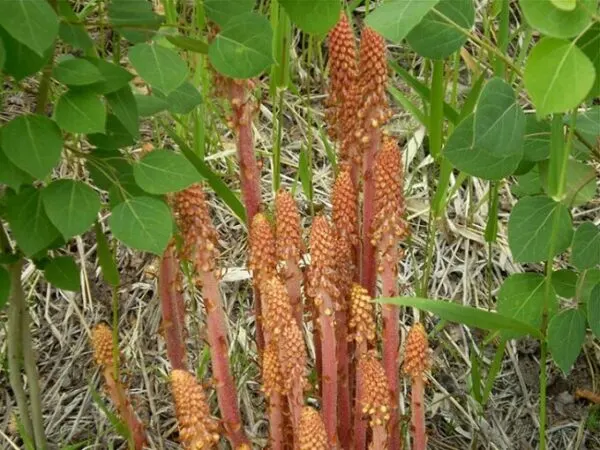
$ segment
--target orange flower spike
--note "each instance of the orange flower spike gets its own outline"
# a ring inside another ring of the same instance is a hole
[[[264,214],[258,213],[253,217],[250,233],[250,250],[249,267],[253,272],[254,279],[258,286],[275,275],[277,262],[276,259],[275,237],[273,228]]]
[[[264,392],[269,404],[268,408],[270,448],[277,449],[283,448],[285,440],[284,433],[285,423],[283,411],[283,404],[286,393],[285,388],[285,380],[279,362],[277,343],[272,339],[267,341],[262,357],[262,366],[263,388]]]
[[[362,413],[369,417],[369,421],[373,432],[373,440],[369,450],[387,450],[387,426],[390,419],[390,414],[392,407],[392,401],[390,395],[388,381],[383,367],[381,363],[375,356],[372,351],[359,358],[359,365],[358,369],[364,382],[364,386],[361,392]]]
[[[376,326],[374,314],[374,306],[371,298],[363,287],[357,284],[354,284],[351,291],[350,298],[350,314],[349,327],[353,332],[353,338],[357,343],[357,353],[364,353],[367,347],[366,343],[374,343],[376,336]]]
[[[174,399],[181,443],[186,450],[204,450],[216,448],[219,438],[217,421],[211,417],[209,408],[206,402],[206,398],[202,388],[197,382],[194,376],[186,370],[173,370],[171,377],[171,382],[172,392]]]
[[[94,351],[94,359],[97,365],[101,367],[108,368],[112,367],[113,361],[113,346],[112,333],[109,327],[105,323],[101,323],[96,325],[92,333],[92,343]]]
[[[343,234],[354,247],[358,242],[358,214],[357,191],[352,181],[350,172],[348,168],[343,168],[337,176],[333,189],[332,198],[332,219],[338,233]]]
[[[265,303],[264,320],[265,329],[269,338],[277,340],[281,334],[284,326],[292,319],[292,311],[288,294],[285,286],[277,276],[273,276],[270,280],[264,282],[260,289],[263,294]]]
[[[323,422],[323,421],[318,411],[309,406],[305,406],[302,410],[298,434],[299,450],[329,450],[330,447],[327,441],[327,436]]]
[[[290,299],[293,311],[293,315],[299,325],[302,325],[302,304],[301,289],[303,278],[303,274],[299,266],[303,244],[301,235],[300,216],[296,202],[290,193],[284,190],[280,190],[276,195],[275,204],[276,226],[276,251],[278,260],[284,262],[282,273]]]
[[[413,439],[413,449],[418,450],[426,450],[427,440],[425,426],[424,392],[425,382],[425,371],[429,369],[428,341],[426,331],[421,323],[416,323],[409,331],[406,341],[403,372],[411,378],[411,432]]]

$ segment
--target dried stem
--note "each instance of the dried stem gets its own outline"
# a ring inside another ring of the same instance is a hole
[[[219,407],[221,412],[227,436],[233,447],[237,449],[244,445],[250,446],[242,425],[237,400],[236,387],[230,371],[228,356],[228,346],[226,318],[216,276],[213,270],[199,273],[201,284],[201,290],[207,314],[207,328],[211,357],[213,374]]]
[[[187,362],[185,342],[185,304],[179,281],[180,268],[174,245],[170,245],[164,252],[160,265],[159,288],[161,300],[162,326],[165,338],[167,349],[167,354],[173,369],[180,369],[185,370],[187,367]]]

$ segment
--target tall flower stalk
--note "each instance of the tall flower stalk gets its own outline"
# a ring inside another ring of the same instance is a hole
[[[361,392],[360,402],[362,407],[362,413],[368,417],[370,426],[372,431],[372,440],[369,450],[386,450],[389,448],[400,448],[388,446],[388,423],[390,419],[391,400],[388,382],[383,366],[372,351],[360,356],[358,370],[364,382],[364,386]]]
[[[249,447],[249,442],[245,434],[241,421],[237,398],[237,390],[229,367],[227,320],[218,284],[218,277],[216,261],[219,255],[217,248],[217,233],[211,221],[210,215],[203,191],[200,185],[194,185],[177,194],[174,202],[177,221],[183,238],[182,259],[190,262],[193,267],[195,279],[199,284],[207,316],[207,333],[211,356],[212,368],[218,402],[227,436],[234,448]]]
[[[425,410],[424,401],[425,373],[429,366],[428,345],[428,341],[426,331],[421,323],[416,323],[409,331],[406,342],[403,371],[411,379],[411,422],[412,448],[415,450],[426,450],[427,440],[425,426]]]

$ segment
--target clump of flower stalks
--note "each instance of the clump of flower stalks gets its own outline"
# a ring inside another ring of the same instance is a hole
[[[340,165],[331,189],[332,214],[315,216],[309,229],[302,229],[298,204],[291,193],[281,189],[272,205],[262,203],[257,185],[260,175],[255,163],[251,125],[253,107],[248,95],[248,82],[220,80],[221,89],[227,94],[233,111],[232,127],[237,131],[242,196],[247,210],[249,243],[248,266],[251,271],[255,305],[255,330],[271,449],[338,449],[369,450],[400,449],[406,440],[398,413],[400,373],[409,377],[412,386],[410,435],[413,449],[425,449],[426,443],[424,391],[428,349],[425,329],[417,322],[410,331],[405,346],[404,367],[400,367],[401,338],[398,307],[387,305],[379,308],[373,298],[398,296],[398,266],[403,254],[401,246],[408,234],[405,212],[402,155],[396,139],[386,134],[385,124],[391,115],[386,98],[387,70],[384,39],[371,29],[362,29],[359,46],[348,18],[344,14],[329,36],[329,84],[327,114],[330,135],[337,145]],[[159,286],[166,351],[172,366],[171,383],[181,443],[185,449],[215,449],[227,439],[233,449],[250,449],[253,437],[244,427],[228,353],[228,322],[221,298],[218,239],[202,185],[193,185],[170,198],[180,234],[161,259]],[[210,380],[197,381],[187,360],[185,286],[200,293],[206,319],[203,329],[211,355]],[[213,418],[207,405],[204,384],[216,391],[218,414]],[[308,341],[315,350],[314,362],[309,356]],[[377,329],[378,315],[382,316],[382,329]],[[317,377],[308,378],[312,367]]]

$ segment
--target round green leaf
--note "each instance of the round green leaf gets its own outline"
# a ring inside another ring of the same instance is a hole
[[[233,78],[250,78],[258,75],[272,64],[273,60],[272,53],[272,30],[270,22],[264,17],[256,13],[251,12],[237,16],[228,21],[209,47],[208,55],[211,63],[218,72]]]
[[[130,135],[135,138],[139,138],[139,119],[136,100],[131,89],[128,85],[116,91],[106,95],[106,99],[114,115],[119,119]]]
[[[389,1],[380,5],[371,13],[366,17],[366,24],[373,29],[386,38],[399,44],[407,35],[440,0],[398,0],[396,1]]]
[[[588,269],[600,264],[600,228],[591,222],[585,222],[579,226],[575,232],[573,239],[571,261],[574,266],[581,271]]]
[[[163,20],[163,17],[154,12],[152,3],[145,0],[112,0],[109,4],[108,11],[109,21],[114,26],[124,38],[133,43],[143,42],[151,39]]]
[[[29,174],[23,171],[13,164],[6,156],[0,147],[0,183],[5,184],[18,192],[21,185],[33,183],[34,179]]]
[[[54,166],[59,162],[63,144],[62,135],[56,123],[47,117],[40,115],[23,115],[12,120],[2,128],[1,141],[1,147],[10,161],[18,167],[36,178],[41,179],[48,175]]]
[[[76,48],[86,51],[90,51],[94,48],[94,43],[82,23],[73,23],[61,22],[59,28],[59,35],[62,40]],[[77,20],[77,16],[75,16],[75,20]]]
[[[567,209],[564,205],[544,196],[526,197],[519,200],[511,212],[508,225],[508,241],[514,260],[521,263],[542,261],[550,259],[566,250],[570,245],[573,233],[571,217]]]
[[[582,205],[588,203],[595,197],[596,189],[596,173],[594,169],[587,164],[574,160],[567,160],[566,177],[565,196],[560,201],[569,207]],[[541,180],[546,192],[548,192],[548,183],[549,161],[543,161],[539,163]]]
[[[596,285],[600,283],[600,269],[588,269],[580,274],[580,278],[578,281],[578,292],[577,301],[581,303],[586,303],[590,300],[592,292]]]
[[[560,113],[576,107],[582,102],[590,91],[596,76],[594,68],[591,62],[586,56],[573,42],[552,38],[543,38],[532,50],[526,63],[524,76],[525,86],[537,110],[538,116],[544,116],[551,113]]]
[[[571,270],[565,269],[561,269],[553,272],[551,278],[552,284],[557,294],[561,297],[569,299],[575,297],[578,277],[577,273]]]
[[[171,213],[167,205],[160,200],[150,197],[134,197],[124,201],[115,207],[109,220],[109,225],[115,237],[130,247],[144,251],[148,251],[158,255],[162,254],[171,238],[173,227]]]
[[[552,317],[556,312],[558,308],[558,302],[554,289],[550,287],[547,298],[547,288],[545,279],[542,275],[533,273],[520,273],[512,275],[504,281],[498,294],[498,300],[497,309],[498,313],[515,319],[528,324],[538,329],[541,328],[544,309],[547,306],[548,317]]]
[[[136,183],[148,193],[159,195],[182,190],[194,183],[201,180],[200,174],[188,160],[181,154],[175,153],[165,150],[156,150],[149,153],[137,163],[134,166],[133,171]]]
[[[551,319],[548,326],[547,334],[548,346],[554,360],[564,373],[567,374],[576,360],[580,352],[584,341],[586,328],[586,319],[584,313],[577,309],[569,309],[560,312]]]
[[[0,265],[0,312],[4,306],[7,302],[10,294],[11,281],[9,273]]]
[[[169,105],[165,99],[161,98],[156,95],[144,95],[134,94],[139,114],[142,117],[149,117],[159,113],[168,109]]]
[[[90,143],[99,148],[107,150],[114,150],[119,149],[133,145],[135,143],[135,139],[128,131],[119,119],[113,114],[109,113],[107,116],[105,133],[94,133],[87,136]]]
[[[45,210],[49,218],[65,239],[84,233],[95,220],[101,206],[101,204],[98,194],[88,185],[84,182],[64,179],[53,182],[43,189],[42,193],[42,197]]]
[[[79,86],[87,85],[102,82],[104,79],[97,67],[87,60],[78,58],[70,58],[62,61],[54,68],[53,75],[58,81],[66,85]]]
[[[600,23],[597,22],[591,27],[580,37],[576,40],[576,44],[586,55],[592,63],[595,68],[596,74],[596,78],[592,89],[590,93],[590,97],[600,97]]]
[[[59,26],[58,18],[55,12],[48,2],[39,0],[37,1],[23,0],[0,1],[0,26],[6,30],[11,36],[41,56],[54,42],[58,34]]]
[[[590,297],[587,303],[587,310],[588,322],[591,329],[597,338],[600,338],[600,284],[597,284],[592,290]]]
[[[68,256],[63,256],[51,259],[44,268],[44,272],[46,280],[57,288],[72,291],[80,291],[80,271],[76,263],[72,257]]]
[[[156,93],[156,97],[162,99],[167,106],[168,110],[177,114],[187,114],[194,110],[202,101],[202,97],[197,89],[189,82],[185,82],[173,92],[171,92],[167,97],[160,93]]]
[[[596,0],[578,0],[576,6],[571,10],[560,9],[555,6],[551,0],[520,0],[521,8],[529,25],[548,36],[560,38],[566,38],[575,36],[582,32],[591,21],[591,15],[595,7]]]
[[[540,178],[539,169],[536,164],[530,171],[523,175],[515,177],[517,184],[511,185],[511,191],[515,196],[520,197],[542,194],[543,192],[543,187]]]
[[[441,59],[445,58],[461,48],[468,38],[466,31],[470,30],[474,23],[475,17],[474,5],[472,0],[441,0],[421,21],[406,37],[408,43],[418,55],[433,59]],[[462,29],[457,29],[456,25]]]
[[[129,50],[129,58],[131,63],[141,77],[153,87],[166,94],[172,92],[184,82],[188,75],[188,68],[184,60],[180,57],[176,51],[166,48],[154,43],[152,44],[141,43],[136,45]]]
[[[571,11],[575,9],[577,4],[577,0],[550,0],[553,5],[557,8],[567,11]]]
[[[208,18],[222,28],[232,18],[245,13],[251,12],[254,8],[255,2],[254,0],[204,0],[203,4],[205,12]]]
[[[23,189],[19,194],[9,199],[6,208],[6,218],[9,223],[12,234],[16,240],[19,247],[27,256],[31,256],[45,249],[57,239],[60,237],[60,233],[54,226],[45,213],[43,205],[41,192],[35,189],[29,187]]]
[[[307,33],[318,34],[325,34],[339,21],[341,5],[339,0],[279,0],[279,2],[294,23],[303,31]]]
[[[89,57],[87,60],[96,67],[103,77],[103,81],[94,86],[94,89],[101,94],[106,94],[117,91],[125,87],[135,76],[122,67],[112,63],[103,59]]]
[[[106,111],[105,106],[101,100],[94,92],[88,91],[68,91],[60,97],[56,105],[54,116],[55,120],[63,130],[73,133],[79,133],[83,134],[92,133],[102,133],[105,131],[106,117]]]
[[[0,36],[2,40],[6,54],[6,58],[4,64],[4,72],[14,77],[16,81],[20,81],[27,77],[36,73],[49,61],[53,53],[53,47],[49,47],[43,55],[41,56],[36,53],[10,36],[5,30],[0,27]]]
[[[545,120],[539,121],[534,114],[526,114],[526,128],[525,135],[523,156],[525,160],[537,162],[548,158],[550,154],[550,144],[551,128],[549,122]]]

